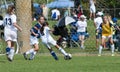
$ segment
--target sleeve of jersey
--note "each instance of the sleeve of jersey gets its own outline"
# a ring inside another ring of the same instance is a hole
[[[12,18],[12,22],[14,23],[18,22],[15,20],[17,19],[16,15],[13,15]]]

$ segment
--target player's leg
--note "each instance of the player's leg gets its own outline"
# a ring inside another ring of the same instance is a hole
[[[30,57],[29,60],[33,60],[35,56],[39,49],[39,45],[37,43],[33,45],[34,47],[33,51],[30,53]]]
[[[47,47],[50,52],[50,53],[56,61],[57,59],[58,61],[58,58],[56,54],[52,49],[48,43],[47,42],[43,42],[43,44]]]
[[[84,37],[86,36],[82,35],[81,38],[81,48],[84,49]]]
[[[112,37],[110,37],[111,48],[112,56],[114,56],[114,49],[115,51],[114,43]]]
[[[10,52],[12,48],[11,47],[11,41],[9,40],[5,43],[7,43],[6,52],[7,59],[10,61],[12,61],[10,58]]]
[[[89,20],[91,20],[92,16],[92,8],[90,6],[90,15],[88,16],[90,16]]]
[[[11,42],[11,47],[9,57],[12,62],[13,59],[15,50],[14,49],[14,42]]]
[[[99,55],[97,56],[101,56],[102,51],[105,41],[106,37],[104,36],[102,36],[101,45],[99,47]]]

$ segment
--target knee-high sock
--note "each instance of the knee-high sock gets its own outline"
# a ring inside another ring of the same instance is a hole
[[[58,58],[55,52],[53,51],[50,52],[52,56],[53,56],[55,60],[58,60]]]
[[[8,55],[11,60],[13,59],[15,50],[12,48],[10,50],[10,54]]]
[[[30,53],[34,52],[34,49],[31,49],[27,51],[26,54],[30,54]]]
[[[115,48],[113,43],[111,46],[111,52],[114,53],[114,50]]]
[[[62,50],[61,46],[59,49],[60,51],[63,55],[67,55],[67,54],[63,48]]]
[[[103,47],[100,45],[99,48],[99,54],[103,53],[102,52]]]

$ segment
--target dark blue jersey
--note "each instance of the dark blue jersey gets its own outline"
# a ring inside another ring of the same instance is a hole
[[[40,30],[38,28],[38,30],[33,27],[30,29],[31,35],[32,36],[36,36],[31,32],[35,32],[33,33],[38,34],[37,38],[40,38]],[[37,25],[36,23],[35,27]]]

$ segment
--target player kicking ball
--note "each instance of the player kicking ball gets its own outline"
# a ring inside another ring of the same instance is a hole
[[[71,54],[67,53],[66,52],[64,49],[57,45],[56,41],[54,40],[50,34],[50,32],[52,32],[48,26],[49,25],[48,22],[45,22],[42,26],[40,30],[42,42],[48,49],[53,57],[54,57],[55,60],[58,60],[58,57],[57,56],[50,46],[50,44],[54,45],[64,56],[65,59],[68,60],[72,58]]]
[[[39,29],[41,28],[40,24],[36,24],[32,29],[31,27],[30,33],[31,31],[30,41],[30,45],[34,47],[34,48],[31,49],[24,53],[23,54],[23,55],[26,61],[27,60],[30,59],[28,60],[33,60],[34,58],[34,57],[39,49],[39,47],[38,42],[39,44],[38,38],[40,38],[40,34]],[[28,56],[26,55],[30,54],[30,55],[29,59]]]

